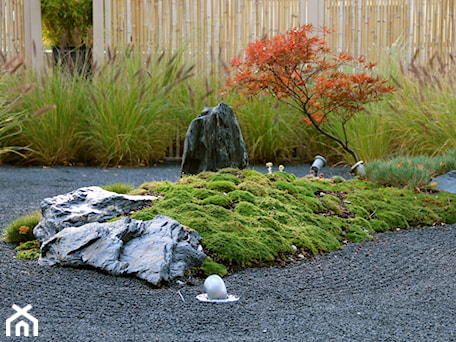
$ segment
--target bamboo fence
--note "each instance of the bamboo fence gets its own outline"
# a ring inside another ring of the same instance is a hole
[[[120,1],[108,0],[105,4],[104,12],[106,17],[110,18],[105,28],[106,40],[106,46],[129,44],[144,52],[152,52],[185,48],[188,56],[193,57],[205,64],[214,66],[221,61],[226,63],[233,57],[240,54],[249,42],[265,35],[274,35],[287,29],[299,25],[300,0],[228,0],[125,0]]]
[[[24,12],[22,0],[0,0],[0,16],[1,20],[0,27],[0,51],[2,55],[2,59],[9,59],[18,54],[23,54],[25,46]]]
[[[370,60],[379,62],[389,52],[398,52],[393,49],[400,48],[408,60],[423,64],[434,56],[439,56],[443,61],[448,62],[456,52],[454,47],[456,30],[455,14],[456,6],[456,1],[450,0],[326,0],[324,25],[336,31],[330,42],[331,49],[348,51],[357,56],[364,55]]]
[[[436,54],[443,62],[448,62],[455,53],[456,18],[456,0],[94,0],[94,46],[96,58],[101,61],[108,47],[130,44],[144,53],[185,48],[189,57],[197,60],[209,70],[217,70],[221,61],[226,64],[233,57],[240,55],[249,42],[266,35],[271,36],[300,24],[309,22],[331,28],[335,31],[328,39],[330,47],[337,51],[345,50],[357,56],[364,55],[371,61],[379,62],[395,47],[399,46],[408,59],[423,63]],[[7,59],[17,54],[28,55],[31,59],[40,58],[39,27],[39,0],[0,0],[0,52]]]
[[[105,28],[105,32],[108,37],[104,47],[128,43],[144,52],[170,50],[185,47],[189,56],[195,57],[205,65],[211,65],[211,71],[219,62],[227,63],[231,58],[240,55],[249,42],[266,35],[271,36],[300,24],[308,22],[330,28],[335,31],[328,39],[330,47],[337,51],[347,51],[357,56],[364,55],[369,61],[380,62],[390,51],[400,48],[408,60],[423,63],[436,54],[445,62],[449,61],[455,52],[453,46],[456,28],[454,15],[456,8],[456,0],[257,0],[105,0],[105,15],[110,18]]]

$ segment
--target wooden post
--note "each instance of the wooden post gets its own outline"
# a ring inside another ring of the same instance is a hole
[[[43,69],[43,53],[42,36],[41,13],[40,0],[29,0],[24,2],[24,19],[25,57],[26,63],[30,63],[34,71],[39,72]]]
[[[105,42],[104,35],[104,0],[93,0],[93,62],[95,66],[102,66],[104,62],[104,40]]]

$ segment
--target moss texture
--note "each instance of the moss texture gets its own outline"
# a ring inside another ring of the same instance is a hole
[[[39,258],[40,252],[40,244],[38,240],[31,240],[33,241],[28,241],[24,243],[22,243],[17,247],[16,248],[17,253],[16,254],[16,258],[23,259],[34,259]]]
[[[164,195],[152,207],[133,214],[134,219],[151,220],[158,214],[167,215],[196,230],[202,237],[203,248],[214,259],[207,264],[208,271],[220,264],[227,266],[247,266],[282,259],[293,252],[293,245],[304,251],[313,253],[335,251],[346,241],[356,242],[365,239],[371,239],[374,233],[400,228],[406,229],[412,226],[424,226],[441,223],[456,223],[455,195],[444,193],[429,194],[394,188],[387,188],[357,179],[346,181],[341,178],[329,179],[306,178],[300,179],[283,171],[265,175],[253,170],[239,170],[227,169],[216,172],[207,172],[191,176],[185,176],[175,183],[165,182],[156,182],[144,184],[134,192]]]

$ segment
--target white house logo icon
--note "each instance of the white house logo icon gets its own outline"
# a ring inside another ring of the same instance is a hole
[[[33,329],[33,336],[38,336],[38,320],[26,311],[28,311],[33,307],[29,304],[23,308],[21,308],[13,303],[12,308],[17,312],[6,320],[6,336],[11,336],[11,326],[13,322],[20,318],[26,318],[29,322],[22,319],[15,324],[15,336],[21,336],[21,330],[24,336],[29,336],[30,332],[30,323],[32,323]]]

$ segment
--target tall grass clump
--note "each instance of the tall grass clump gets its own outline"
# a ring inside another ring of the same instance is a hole
[[[174,119],[172,111],[173,91],[181,84],[193,75],[193,66],[185,63],[182,58],[184,50],[180,50],[170,55],[163,53],[151,54],[145,57],[128,49],[121,52],[110,55],[107,64],[94,75],[90,92],[90,99],[93,109],[85,118],[84,142],[87,149],[87,159],[90,163],[101,164],[115,164],[130,165],[149,164],[164,157],[166,149],[173,138],[173,127]]]
[[[16,77],[16,73],[23,65],[23,61],[18,57],[16,57],[11,60],[3,64],[0,73],[0,157],[10,152],[13,152],[23,156],[24,147],[20,146],[13,146],[14,137],[21,133],[21,125],[26,117],[25,113],[20,110],[21,103],[23,95],[25,94],[33,88],[33,84],[13,85],[12,86],[9,80]]]
[[[28,73],[25,76],[36,84],[32,91],[24,98],[22,109],[29,113],[40,113],[42,108],[49,110],[41,115],[35,115],[22,124],[22,130],[19,141],[23,145],[31,148],[26,154],[29,162],[48,165],[65,164],[71,164],[79,162],[85,150],[82,138],[81,131],[84,126],[83,121],[90,109],[88,102],[89,95],[88,88],[90,81],[83,75],[76,73],[71,75],[59,67],[47,68],[44,73],[40,75]]]
[[[277,163],[290,162],[292,161],[299,146],[300,136],[301,131],[298,126],[304,127],[301,121],[298,113],[291,112],[283,104],[279,103],[274,99],[265,95],[260,95],[251,102],[241,98],[235,99],[233,103],[244,137],[251,163],[264,163],[272,160]]]
[[[423,155],[434,156],[456,148],[456,141],[454,137],[456,129],[456,85],[454,81],[456,70],[454,62],[445,65],[436,55],[424,65],[420,65],[414,62],[414,56],[408,58],[398,45],[389,52],[390,56],[385,64],[378,66],[383,74],[387,74],[399,90],[389,98],[387,104],[374,104],[368,108],[374,120],[378,126],[378,132],[385,132],[384,141],[380,141],[376,148],[381,148],[385,155],[407,155],[414,156]],[[356,130],[362,132],[362,128],[358,125]],[[410,63],[404,62],[411,59]]]
[[[349,139],[354,147],[355,147],[361,160],[367,162],[375,160],[382,160],[388,158],[391,151],[391,145],[394,138],[393,132],[391,130],[390,122],[383,117],[382,113],[390,111],[389,102],[393,96],[388,99],[380,103],[366,106],[366,111],[358,114],[356,120],[351,121],[348,125],[349,126],[348,133]],[[348,160],[348,156],[341,156],[343,160]]]
[[[433,58],[426,66],[411,64],[407,67],[403,66],[400,74],[394,79],[401,91],[391,104],[391,108],[397,118],[392,130],[397,133],[398,138],[395,142],[395,149],[416,155],[418,154],[435,155],[439,153],[456,147],[456,141],[455,137],[456,127],[456,86],[454,79],[456,74],[455,65],[445,65],[437,58]]]
[[[169,157],[179,156],[182,154],[186,133],[191,121],[197,117],[206,107],[215,107],[222,99],[218,92],[221,84],[221,80],[219,76],[215,74],[202,74],[195,71],[195,74],[185,82],[180,83],[172,92],[172,100],[168,105],[171,113],[173,114],[168,116],[167,120],[172,129],[172,134],[173,150],[169,152],[174,154]],[[226,102],[230,105],[232,103]]]

